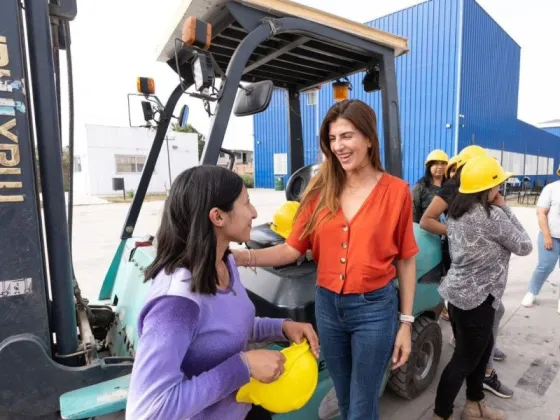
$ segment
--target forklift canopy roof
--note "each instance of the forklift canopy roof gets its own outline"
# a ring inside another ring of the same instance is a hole
[[[358,37],[394,51],[396,57],[408,52],[408,43],[407,39],[374,28],[287,0],[184,0],[176,12],[157,51],[157,60],[172,63],[175,59],[176,40],[181,38],[182,25],[188,16],[193,16],[212,24],[212,44],[209,50],[220,67],[225,71],[238,45],[252,28],[247,28],[235,18],[229,6],[233,4],[241,4],[279,18],[286,17],[299,17]],[[329,39],[294,33],[283,33],[272,36],[255,50],[248,62],[242,78],[243,82],[256,82],[269,79],[278,87],[297,87],[302,90],[363,70],[372,62],[371,50],[362,49]]]

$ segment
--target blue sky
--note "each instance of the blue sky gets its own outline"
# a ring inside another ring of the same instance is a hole
[[[135,80],[137,76],[147,76],[155,78],[158,97],[164,102],[178,82],[177,75],[165,64],[156,62],[156,45],[160,42],[163,31],[172,15],[184,0],[98,0],[78,2],[78,16],[71,26],[72,33],[76,112],[76,145],[78,154],[84,142],[84,124],[95,124],[128,126],[127,94],[136,92]],[[560,37],[560,0],[478,0],[479,4],[511,35],[521,47],[521,66],[519,104],[519,118],[533,124],[560,117],[560,48],[558,44]],[[366,7],[362,0],[300,0],[301,3],[357,21],[367,21],[418,3],[410,0],[369,0]],[[251,117],[239,118],[231,117],[223,147],[243,149],[252,149],[252,136],[253,130]],[[189,121],[205,135],[209,127],[209,120],[199,101],[184,97],[181,103],[188,103],[191,109]],[[62,59],[63,69],[66,62]]]

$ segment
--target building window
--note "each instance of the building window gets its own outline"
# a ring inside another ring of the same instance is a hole
[[[74,160],[73,163],[74,171],[75,173],[79,173],[82,172],[81,156],[74,156]]]
[[[315,89],[306,93],[307,101],[307,105],[309,106],[313,106],[317,105],[318,99],[318,90],[315,90]]]
[[[273,163],[274,175],[287,175],[288,162],[287,155],[286,153],[277,153],[273,155]]]
[[[146,158],[145,156],[125,155],[115,155],[116,169],[117,173],[141,173],[143,169],[145,164]]]

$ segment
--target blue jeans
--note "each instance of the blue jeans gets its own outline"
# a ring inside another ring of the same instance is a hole
[[[552,272],[559,258],[560,250],[560,239],[556,238],[552,238],[552,243],[553,247],[550,251],[544,248],[544,238],[542,232],[539,232],[537,241],[538,249],[538,264],[534,271],[530,281],[528,291],[534,295],[538,295],[544,283]]]
[[[385,372],[392,354],[398,325],[398,298],[396,288],[391,283],[381,289],[362,294],[337,294],[321,287],[317,288],[315,308],[318,333],[327,368],[333,381],[341,413],[343,420],[379,420],[378,401]]]

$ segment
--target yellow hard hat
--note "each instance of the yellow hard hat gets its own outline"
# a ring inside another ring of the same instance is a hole
[[[461,173],[461,181],[459,189],[459,193],[472,194],[488,190],[501,184],[511,177],[512,173],[505,171],[497,160],[489,156],[479,156],[471,159],[465,164]]]
[[[475,157],[482,156],[487,156],[487,153],[484,148],[476,145],[472,145],[466,147],[462,149],[458,156],[459,156],[459,160],[457,162],[457,169],[458,169],[465,165],[467,161]]]
[[[249,383],[239,389],[236,395],[237,402],[259,405],[272,413],[285,413],[302,408],[312,398],[318,383],[318,361],[312,353],[308,342],[304,340],[299,344],[293,344],[280,352],[285,356],[284,371],[276,381],[266,384],[251,378]]]
[[[457,164],[460,158],[459,155],[456,155],[449,159],[447,167],[445,171],[445,176],[448,177],[449,177],[449,171],[454,167],[452,166]]]
[[[281,236],[287,238],[291,231],[295,215],[299,207],[299,202],[295,201],[288,201],[283,203],[273,216],[273,221],[271,225],[271,230]]]
[[[439,161],[448,162],[449,158],[447,154],[442,150],[438,149],[436,149],[429,153],[425,161],[425,165],[426,165],[430,162],[435,161]]]

